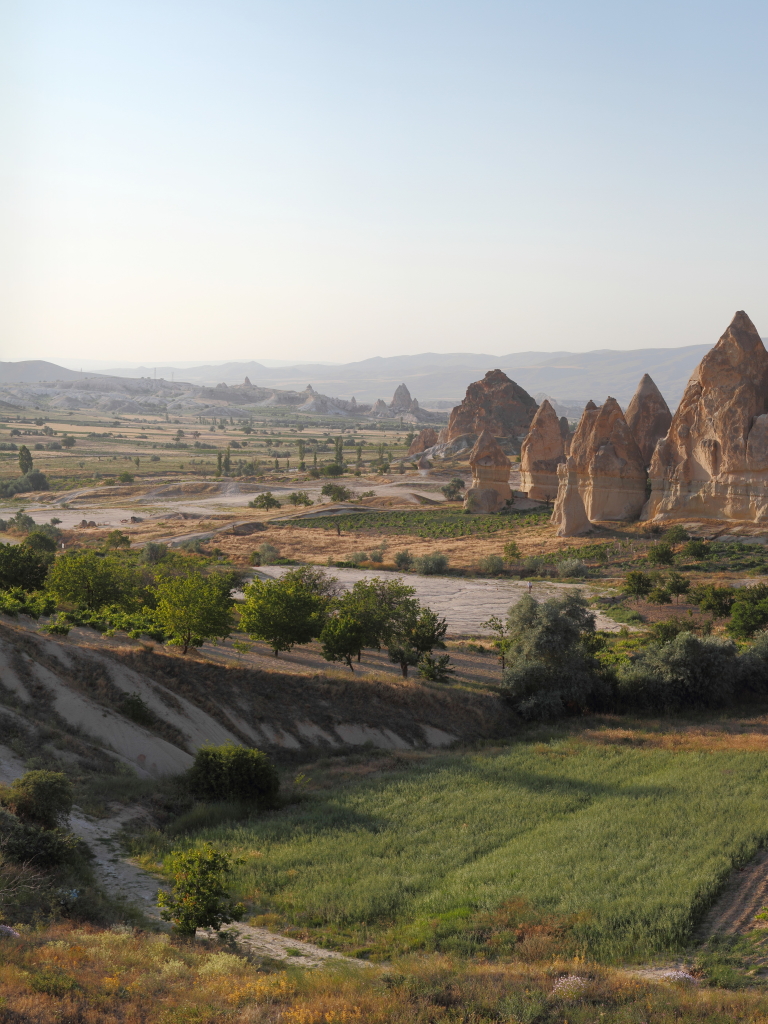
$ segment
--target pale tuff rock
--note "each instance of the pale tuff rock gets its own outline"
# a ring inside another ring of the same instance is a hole
[[[558,470],[559,487],[553,518],[559,536],[571,536],[586,531],[589,523],[604,520],[629,520],[640,514],[646,495],[646,473],[642,454],[630,431],[620,407],[615,399],[609,397],[601,408],[588,403],[570,445],[570,453],[565,463]]]
[[[768,518],[768,353],[747,314],[739,310],[720,340],[704,357],[689,382],[666,437],[658,443],[650,465],[652,493],[643,515],[645,519],[672,514],[692,514],[703,517],[766,522]]]
[[[437,443],[438,439],[438,435],[434,428],[428,427],[421,430],[410,446],[407,455],[411,455],[426,451]]]
[[[407,386],[403,383],[397,387],[390,405],[390,409],[396,413],[411,411],[412,397]]]
[[[496,437],[516,437],[527,434],[530,425],[537,408],[537,403],[524,389],[508,378],[503,371],[497,369],[487,372],[482,380],[470,384],[463,402],[452,410],[448,426],[440,434],[440,441],[450,441],[464,434],[480,435],[485,431]]]
[[[371,415],[376,418],[383,419],[393,419],[397,418],[409,423],[414,423],[433,420],[437,418],[436,414],[421,409],[417,400],[411,396],[409,390],[405,384],[401,384],[396,388],[392,401],[387,405],[381,398],[375,402],[371,409]]]
[[[371,417],[389,418],[390,412],[384,400],[378,399],[371,408]]]
[[[646,466],[650,465],[654,450],[659,439],[666,436],[672,421],[672,415],[661,393],[649,375],[645,374],[642,378],[626,412],[625,418],[632,434],[636,441],[645,461]]]
[[[520,468],[521,476],[521,488],[530,499],[553,501],[558,491],[558,466],[565,461],[565,449],[561,423],[549,401],[545,399],[539,407],[534,417],[528,434],[521,448]]]
[[[510,468],[510,461],[491,433],[487,430],[483,430],[470,453],[469,460],[473,476],[471,488],[467,491],[465,499],[465,508],[474,512],[494,512],[512,498],[512,492],[509,484]]]

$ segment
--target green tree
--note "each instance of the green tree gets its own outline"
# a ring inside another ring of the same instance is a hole
[[[115,549],[126,549],[130,548],[130,539],[123,531],[117,530],[110,531],[105,539],[105,547]]]
[[[50,566],[54,560],[50,554],[32,549],[25,544],[20,545],[0,544],[0,589],[5,590],[18,587],[30,592],[42,588]]]
[[[223,462],[223,454],[221,450],[217,450],[217,465],[216,476],[220,478],[222,474]]]
[[[687,542],[682,549],[682,555],[693,558],[696,560],[702,560],[707,558],[711,555],[710,545],[703,540],[693,539]]]
[[[366,625],[359,619],[349,614],[343,613],[329,617],[319,637],[322,656],[329,661],[343,661],[354,671],[352,659],[355,655],[359,655],[367,638]]]
[[[671,572],[666,585],[669,591],[675,598],[677,603],[679,603],[679,597],[688,593],[691,586],[690,581],[685,578],[682,574],[675,572]]]
[[[100,556],[94,550],[67,552],[55,560],[49,571],[47,579],[47,588],[58,600],[84,606],[94,610],[106,605],[116,604],[129,611],[138,604],[143,580],[136,568],[119,556],[115,555]]]
[[[288,495],[288,500],[291,505],[296,506],[310,506],[315,503],[310,499],[307,491],[298,491]]]
[[[320,634],[323,628],[328,597],[316,590],[308,577],[295,571],[287,573],[279,580],[254,580],[245,590],[245,598],[241,615],[241,627],[251,638],[267,642],[271,647],[276,658],[281,651],[290,651],[295,645],[308,643]]]
[[[16,779],[7,791],[4,801],[20,820],[49,829],[57,828],[65,823],[72,808],[73,796],[71,782],[64,773],[44,770],[33,770]]]
[[[254,802],[262,809],[275,806],[279,788],[279,776],[273,763],[267,754],[257,749],[244,747],[230,742],[219,746],[205,745],[198,749],[188,775],[189,787],[196,798],[208,801],[231,801]]]
[[[69,449],[75,446],[76,440],[72,435],[68,435],[63,437],[61,443],[64,448]]]
[[[321,490],[321,494],[330,498],[332,502],[341,502],[350,500],[353,496],[351,491],[342,485],[331,483],[326,483]]]
[[[502,673],[504,672],[506,665],[506,656],[511,643],[511,638],[509,629],[507,623],[499,617],[494,615],[480,625],[492,632],[493,637],[492,644],[497,652],[501,665]]]
[[[648,597],[649,602],[661,605],[670,604],[672,600],[672,596],[667,587],[662,584],[658,584],[649,592]]]
[[[129,484],[134,482],[134,476],[128,471],[122,471],[118,476],[118,481],[125,484]]]
[[[31,472],[33,468],[33,459],[31,454],[26,445],[21,445],[18,452],[18,461],[21,473],[25,475]]]
[[[229,636],[233,623],[230,579],[214,575],[204,576],[198,573],[193,573],[185,577],[170,577],[160,581],[156,588],[157,606],[154,614],[173,644],[181,646],[185,655],[190,646],[197,647],[210,640]]]
[[[403,617],[417,614],[418,603],[414,598],[414,589],[396,580],[358,580],[336,603],[340,613],[358,622],[360,627],[360,644],[356,651],[360,661],[363,648],[378,649],[387,644],[397,624]]]
[[[45,553],[52,555],[56,550],[56,540],[48,533],[42,530],[36,530],[28,534],[23,543],[23,546],[37,553]]]
[[[504,561],[508,563],[514,563],[520,560],[522,556],[516,541],[509,541],[504,545],[503,554]]]
[[[633,597],[637,600],[648,595],[655,585],[651,576],[639,570],[635,570],[627,573],[622,591],[626,596]]]
[[[258,495],[249,502],[249,507],[266,510],[281,507],[280,501],[274,497],[270,490]]]
[[[169,865],[173,880],[171,893],[160,891],[157,898],[162,918],[173,922],[179,935],[192,937],[198,928],[212,928],[218,932],[222,924],[240,920],[245,912],[243,904],[233,902],[227,887],[227,879],[232,869],[231,861],[227,856],[215,850],[209,842],[202,847],[172,855]]]
[[[731,609],[737,598],[737,591],[728,586],[719,587],[713,584],[709,584],[690,589],[690,600],[699,607],[701,611],[711,611],[713,619],[726,617],[730,614]]]
[[[387,642],[387,650],[390,661],[399,665],[404,678],[408,678],[408,668],[418,664],[423,655],[431,654],[433,649],[445,649],[444,637],[447,631],[447,622],[430,609],[421,606],[415,601],[407,606],[402,607],[394,618]]]
[[[661,542],[651,547],[647,554],[647,559],[650,564],[663,565],[668,565],[674,563],[674,555],[671,545]]]
[[[455,477],[447,484],[442,487],[441,490],[447,501],[455,501],[460,499],[465,486],[463,479]]]
[[[229,445],[224,454],[222,462],[222,466],[224,475],[230,475],[231,471],[231,450]]]

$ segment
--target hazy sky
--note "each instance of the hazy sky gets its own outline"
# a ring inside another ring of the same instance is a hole
[[[768,12],[765,2],[534,0],[2,0],[3,198],[0,358],[97,358],[147,361],[263,358],[344,360],[422,351],[511,351],[668,346],[716,341],[736,309],[746,309],[763,335],[768,333],[766,230],[768,219],[768,75],[765,64]]]

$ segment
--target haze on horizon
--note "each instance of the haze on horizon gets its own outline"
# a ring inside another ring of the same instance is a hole
[[[438,352],[574,351],[713,344],[738,308],[746,310],[762,334],[768,334],[765,240],[768,219],[765,43],[768,9],[758,2],[528,3],[497,0],[395,0],[362,4],[346,0],[109,0],[10,0],[0,10],[6,93],[0,359],[105,360],[114,365],[255,359],[344,362],[380,355]]]

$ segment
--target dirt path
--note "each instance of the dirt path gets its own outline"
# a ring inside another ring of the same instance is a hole
[[[734,872],[725,889],[703,920],[697,932],[696,939],[703,942],[716,933],[725,934],[743,934],[755,927],[754,917],[768,902],[768,849],[760,851],[754,859],[742,869]]]

